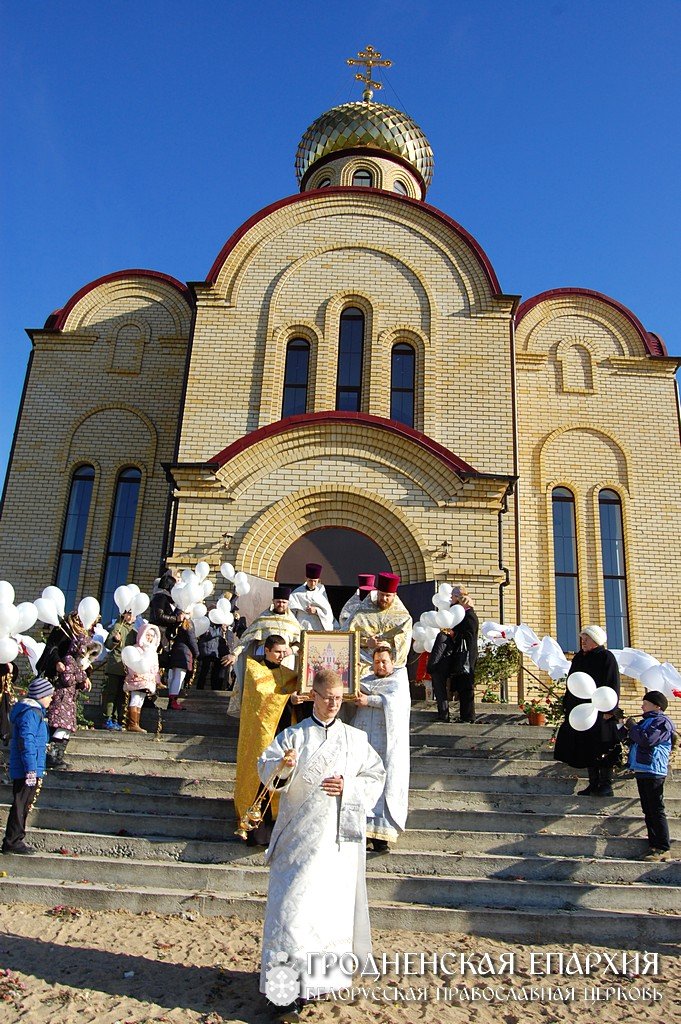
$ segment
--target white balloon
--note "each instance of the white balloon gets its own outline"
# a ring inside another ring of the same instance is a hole
[[[452,585],[448,583],[441,583],[438,588],[438,593],[447,597],[450,598],[452,593],[453,589]]]
[[[171,597],[178,608],[182,611],[186,611],[193,602],[192,596],[188,585],[184,584],[176,584],[171,591]]]
[[[7,604],[13,604],[15,597],[15,592],[13,586],[8,581],[2,580],[0,582],[0,603]]]
[[[114,601],[121,614],[128,609],[129,609],[134,596],[131,591],[130,587],[125,585],[121,585],[114,590]]]
[[[648,668],[641,674],[640,681],[647,691],[654,690],[659,690],[664,686],[665,678],[665,673],[661,665],[656,665]]]
[[[415,639],[413,643],[413,648],[416,653],[420,654],[424,653],[426,649],[423,642],[421,640]]]
[[[133,599],[131,605],[131,609],[133,616],[137,617],[139,615],[143,614],[148,608],[151,600],[147,594],[140,592]]]
[[[48,586],[43,591],[41,596],[53,601],[56,607],[59,616],[65,616],[65,596],[62,590],[55,586]]]
[[[197,577],[194,571],[188,568],[181,572],[180,577],[181,582],[187,584],[197,580]]]
[[[420,624],[426,628],[430,628],[439,627],[437,620],[437,616],[439,613],[435,611],[429,611],[421,615]]]
[[[247,574],[241,571],[235,574],[234,579],[235,583],[245,582],[247,579]]]
[[[444,629],[452,629],[455,623],[455,618],[453,614],[454,608],[448,610],[442,609],[436,613],[436,619],[437,625]]]
[[[100,612],[100,606],[98,601],[93,597],[89,596],[82,599],[77,607],[78,615],[84,627],[88,629],[93,625]]]
[[[196,564],[194,572],[200,583],[204,581],[208,575],[210,571],[210,565],[205,561],[200,561]]]
[[[444,610],[449,608],[451,603],[449,596],[437,593],[439,594],[434,595],[432,599],[432,603],[436,609]]]
[[[17,608],[12,604],[0,603],[0,636],[9,634],[18,631],[19,615]]]
[[[598,711],[605,712],[611,711],[618,705],[618,696],[616,692],[613,688],[606,686],[600,686],[595,691],[591,699],[592,704]]]
[[[138,595],[141,591],[138,585],[134,583],[127,583],[127,587],[133,595]]]
[[[572,709],[569,715],[569,725],[576,731],[586,731],[594,725],[597,719],[598,714],[597,709],[590,703],[579,705]]]
[[[36,606],[31,602],[23,602],[17,606],[17,611],[19,619],[18,623],[16,627],[16,632],[22,633],[31,628],[37,620],[38,616]]]
[[[9,637],[0,638],[0,663],[7,664],[11,663],[18,657],[19,649],[17,642],[13,639]]]
[[[201,586],[201,595],[204,600],[213,593],[215,585],[211,580],[205,580]]]
[[[567,681],[567,688],[576,698],[590,700],[596,689],[596,685],[593,679],[588,673],[582,672],[576,672],[569,675]]]
[[[40,621],[55,626],[59,625],[59,616],[56,605],[52,599],[41,597],[34,602]]]
[[[465,617],[465,609],[460,605],[455,605],[450,608],[450,611],[453,617],[453,626],[457,626],[462,622]]]
[[[415,622],[413,629],[413,640],[422,639],[425,634],[425,627],[419,622]]]
[[[194,628],[196,637],[200,636],[207,631],[210,625],[210,620],[208,616],[204,615],[194,619]]]
[[[124,646],[121,652],[121,658],[123,662],[131,671],[136,672],[142,671],[141,667],[143,658],[142,651],[135,646]]]
[[[230,582],[234,581],[235,575],[235,569],[233,565],[228,562],[224,562],[220,567],[220,571],[224,578]]]
[[[196,602],[192,607],[191,611],[191,615],[194,620],[207,616],[207,608],[205,604],[200,602]]]
[[[235,578],[235,589],[237,596],[244,596],[250,592],[251,586],[247,579],[244,578],[241,582],[237,582]]]

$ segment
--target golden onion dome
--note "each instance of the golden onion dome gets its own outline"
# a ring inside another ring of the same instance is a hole
[[[426,137],[417,124],[404,112],[384,104],[364,100],[340,105],[329,110],[316,119],[305,132],[299,144],[296,156],[296,174],[299,182],[303,181],[307,173],[317,161],[334,153],[355,148],[373,149],[398,157],[407,162],[415,171],[427,188],[432,180],[433,170],[433,153]]]

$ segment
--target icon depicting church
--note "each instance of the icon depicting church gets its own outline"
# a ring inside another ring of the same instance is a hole
[[[681,667],[681,468],[676,371],[680,363],[623,302],[594,290],[565,286],[523,298],[503,292],[490,257],[466,228],[427,201],[435,161],[425,133],[406,113],[374,100],[373,67],[385,63],[370,46],[359,55],[364,98],[326,110],[304,132],[294,160],[299,191],[259,210],[232,231],[202,281],[183,283],[155,270],[119,270],[84,285],[36,329],[5,488],[0,541],[0,566],[22,600],[34,599],[45,584],[55,582],[74,600],[87,593],[100,597],[107,618],[116,586],[130,578],[149,588],[162,563],[181,568],[206,558],[215,570],[225,560],[261,580],[299,583],[306,559],[323,562],[326,588],[354,586],[357,573],[392,569],[408,585],[457,580],[468,586],[481,618],[527,623],[574,651],[580,622],[606,625],[611,647],[637,646]]]

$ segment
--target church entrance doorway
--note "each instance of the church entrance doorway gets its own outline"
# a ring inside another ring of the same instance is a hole
[[[323,566],[322,580],[336,618],[345,603],[357,588],[357,574],[362,573],[375,573],[393,571],[389,561],[380,547],[365,534],[349,528],[327,527],[311,531],[298,539],[289,547],[279,562],[276,578],[279,583],[297,586],[304,582],[306,562],[316,562]]]

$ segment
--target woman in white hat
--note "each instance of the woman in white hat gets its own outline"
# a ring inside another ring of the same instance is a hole
[[[570,726],[568,717],[572,709],[585,701],[576,697],[566,688],[563,703],[566,717],[557,733],[554,754],[555,759],[577,768],[588,768],[589,785],[577,794],[605,797],[613,796],[612,783],[613,752],[619,741],[614,710],[607,713],[599,712],[595,724],[587,731],[577,731]],[[620,694],[620,677],[617,662],[613,654],[606,648],[607,634],[599,625],[589,625],[582,628],[580,635],[580,651],[574,655],[568,676],[576,672],[583,672],[592,677],[597,687],[608,686]]]

